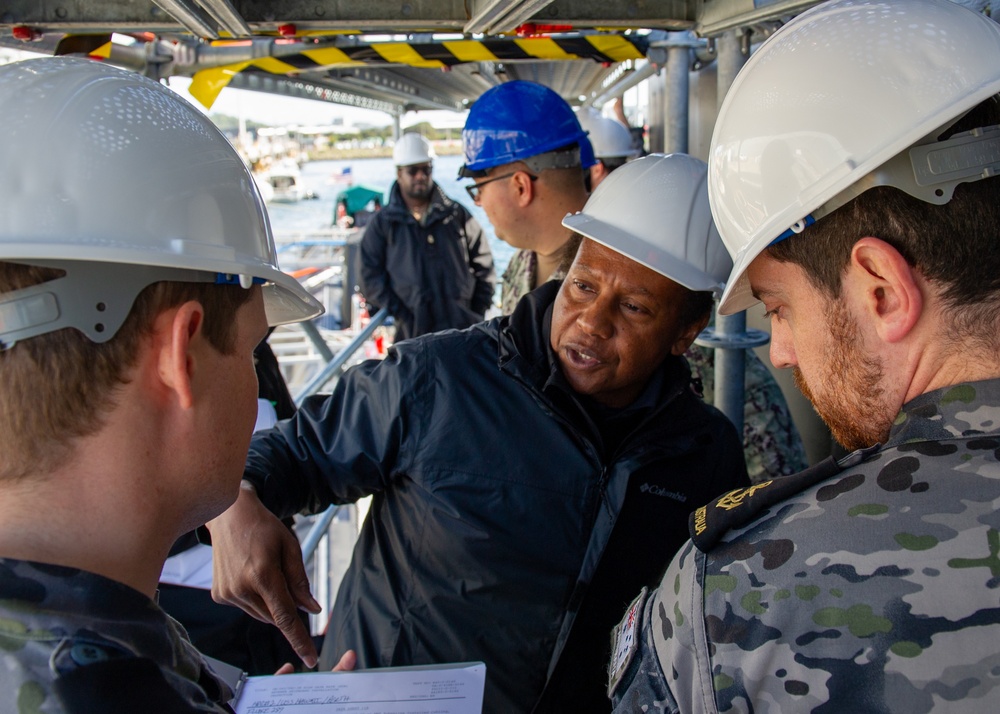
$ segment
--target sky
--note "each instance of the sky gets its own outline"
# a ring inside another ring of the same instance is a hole
[[[334,123],[334,118],[342,118],[347,125],[366,124],[377,126],[384,126],[392,124],[392,118],[386,113],[326,102],[231,88],[224,88],[210,109],[206,110],[187,90],[192,80],[182,77],[173,77],[168,80],[169,87],[206,113],[220,113],[239,118],[242,112],[245,119],[272,126],[301,125],[328,125]],[[457,113],[442,111],[407,112],[401,119],[401,127],[405,129],[414,124],[425,121],[438,128],[463,127],[467,112]]]
[[[386,113],[319,101],[229,88],[224,89],[208,111],[187,91],[191,79],[180,77],[172,77],[167,81],[170,88],[204,111],[238,117],[242,114],[245,119],[263,124],[281,126],[290,124],[309,125],[326,125],[334,123],[334,118],[343,118],[346,124],[363,123],[380,126],[391,124],[392,118]]]

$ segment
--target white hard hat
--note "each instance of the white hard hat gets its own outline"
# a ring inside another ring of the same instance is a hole
[[[805,227],[874,185],[893,185],[931,203],[947,203],[956,184],[988,174],[999,150],[993,137],[993,147],[975,147],[983,138],[964,138],[935,144],[936,136],[975,106],[1000,90],[1000,27],[990,19],[947,0],[840,0],[816,6],[781,28],[750,57],[727,94],[716,123],[709,158],[709,193],[714,219],[736,264],[719,308],[721,314],[735,313],[755,303],[744,271],[773,242]]]
[[[418,133],[411,132],[405,134],[398,139],[393,150],[393,160],[395,166],[402,167],[419,164],[430,163],[435,157],[435,153],[429,142]]]
[[[595,109],[591,107],[578,111],[578,118],[584,130],[588,132],[588,136],[594,149],[594,154],[597,159],[612,158],[627,158],[636,156],[639,152],[633,144],[631,134],[625,126],[616,120],[603,116]]]
[[[656,271],[693,291],[711,291],[717,296],[721,294],[732,263],[713,223],[709,207],[706,183],[707,165],[698,159],[684,154],[651,154],[616,169],[601,182],[580,212],[565,216],[563,225],[620,253]]]
[[[43,58],[8,64],[0,69],[0,260],[61,268],[67,276],[31,288],[0,294],[0,342],[7,343],[67,327],[76,327],[97,343],[111,338],[127,316],[137,294],[148,285],[163,280],[202,282],[262,283],[269,324],[292,322],[320,315],[323,307],[292,278],[279,270],[266,211],[251,174],[228,140],[202,113],[167,88],[137,74],[82,58]]]

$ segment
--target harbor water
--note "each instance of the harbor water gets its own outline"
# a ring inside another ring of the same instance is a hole
[[[390,158],[374,159],[307,161],[301,166],[302,181],[307,192],[311,192],[318,198],[290,203],[272,203],[267,206],[273,230],[277,234],[313,231],[328,228],[333,220],[335,199],[338,193],[352,184],[361,184],[382,190],[387,201],[390,187],[395,180],[395,168]],[[465,206],[481,225],[488,238],[495,262],[498,280],[514,252],[513,248],[497,238],[484,211],[472,202],[464,188],[472,180],[456,178],[464,157],[458,155],[437,157],[434,162],[433,179],[449,197]],[[341,178],[348,167],[351,183]]]

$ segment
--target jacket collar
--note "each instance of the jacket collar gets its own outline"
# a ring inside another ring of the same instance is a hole
[[[432,182],[431,187],[430,203],[423,222],[427,224],[448,213],[454,203],[439,187],[436,182]],[[388,217],[394,220],[414,220],[402,196],[398,180],[391,185],[389,201],[384,209]]]
[[[885,447],[902,446],[910,442],[950,439],[973,434],[981,434],[985,437],[1000,434],[1000,378],[983,381],[957,384],[931,391],[916,397],[904,405],[895,420]]]

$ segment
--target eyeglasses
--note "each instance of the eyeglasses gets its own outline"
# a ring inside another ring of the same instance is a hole
[[[480,182],[465,186],[466,190],[473,201],[478,204],[480,199],[480,195],[481,187],[492,182],[509,178],[522,171],[516,171],[489,178]],[[530,174],[526,174],[532,182],[537,180],[538,176]]]
[[[405,167],[404,170],[410,177],[413,177],[420,173],[430,176],[432,172],[432,164],[421,164],[419,165],[413,165]]]

